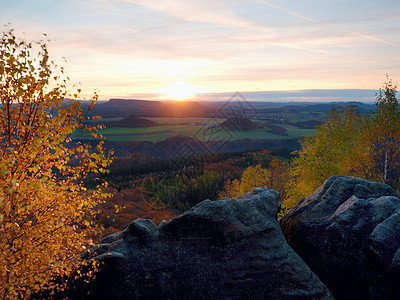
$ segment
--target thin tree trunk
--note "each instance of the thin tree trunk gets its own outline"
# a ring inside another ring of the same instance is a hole
[[[387,151],[385,151],[384,166],[384,183],[387,183],[387,179],[388,167],[388,156]]]

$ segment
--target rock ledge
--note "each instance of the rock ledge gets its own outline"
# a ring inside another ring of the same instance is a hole
[[[357,178],[342,176],[335,176],[330,178],[308,198],[302,200],[279,221],[289,244],[328,287],[337,299],[400,299],[400,196],[389,186]]]
[[[163,222],[157,227],[149,220],[135,220],[123,232],[106,237],[97,248],[90,250],[95,255],[91,258],[105,262],[93,285],[76,287],[74,293],[92,298],[147,299],[332,299],[330,292],[287,244],[277,221],[278,193],[272,190],[259,188],[236,199],[224,199],[218,202],[206,200],[193,207],[190,211],[167,222]]]

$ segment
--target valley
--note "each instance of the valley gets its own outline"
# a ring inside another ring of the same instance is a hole
[[[93,115],[98,114],[103,118],[87,121],[88,125],[101,124],[104,128],[97,132],[102,135],[106,149],[113,149],[115,157],[108,174],[101,175],[99,179],[107,182],[114,196],[99,207],[98,222],[106,229],[105,234],[124,229],[132,219],[148,218],[157,223],[163,219],[167,220],[189,209],[204,199],[217,200],[230,193],[229,183],[241,179],[246,170],[250,170],[258,165],[272,174],[282,177],[282,182],[273,188],[280,189],[283,197],[288,163],[292,160],[294,151],[299,149],[299,140],[306,136],[313,136],[316,127],[325,121],[333,107],[343,108],[352,105],[364,113],[373,109],[373,105],[358,102],[344,103],[295,103],[245,102],[224,103],[210,102],[201,103],[188,101],[173,103],[169,102],[111,99],[110,101],[97,104],[89,114]],[[74,140],[95,145],[99,142],[87,134],[75,132]],[[96,181],[90,176],[87,181],[88,187]],[[87,103],[82,102],[83,109]],[[261,176],[254,173],[253,177]]]
[[[146,142],[160,142],[174,136],[190,137],[202,142],[217,141],[234,141],[246,139],[257,140],[296,139],[314,134],[314,129],[325,120],[333,107],[341,107],[352,105],[364,113],[372,110],[373,105],[359,102],[329,103],[309,103],[303,102],[295,103],[251,102],[207,102],[203,103],[191,101],[175,102],[112,99],[106,102],[97,104],[89,114],[94,115],[100,115],[102,119],[93,121],[102,123],[106,127],[98,132],[109,142],[139,141]],[[252,121],[255,125],[250,128],[245,128],[240,124],[229,126],[223,126],[224,121],[240,116]],[[85,140],[92,139],[89,135],[85,134],[74,135],[74,139]],[[87,103],[82,102],[83,109]]]

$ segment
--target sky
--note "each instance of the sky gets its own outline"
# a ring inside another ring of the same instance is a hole
[[[387,74],[396,82],[400,82],[400,0],[186,0],[0,0],[0,25],[11,24],[17,35],[29,40],[39,40],[44,32],[50,40],[49,48],[51,57],[64,66],[73,84],[78,84],[88,95],[95,89],[99,91],[100,99],[119,98],[158,99],[195,99],[220,100],[238,91],[252,100],[284,100],[297,101],[374,99],[375,95],[373,91],[382,86]]]

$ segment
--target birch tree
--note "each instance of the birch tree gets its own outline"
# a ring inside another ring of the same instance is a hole
[[[74,143],[69,136],[76,130],[91,131],[94,136],[93,128],[87,128],[83,125],[84,115],[79,103],[71,100],[68,105],[64,105],[67,94],[67,81],[62,68],[58,68],[50,59],[45,41],[31,43],[16,38],[12,30],[3,33],[0,39],[0,299],[27,298],[33,293],[46,288],[55,288],[55,282],[51,280],[56,276],[67,276],[78,269],[80,262],[79,254],[88,246],[92,226],[90,217],[95,213],[94,208],[105,195],[101,187],[87,192],[81,180],[91,172],[103,172],[111,160],[104,152],[101,144],[95,149],[90,149],[89,145]],[[94,94],[93,101],[98,98]],[[60,287],[66,287],[61,282]]]
[[[297,152],[298,156],[293,160],[290,170],[291,178],[287,186],[287,196],[285,202],[286,208],[291,208],[302,198],[308,196],[328,178],[335,175],[341,175],[354,176],[387,184],[399,190],[400,164],[400,106],[396,94],[396,86],[389,77],[377,94],[375,111],[364,116],[360,115],[353,107],[346,110],[333,110],[328,121],[317,129],[315,136],[305,138],[301,143],[301,150]]]
[[[396,90],[397,86],[387,76],[387,80],[377,94],[376,107],[375,111],[370,117],[368,124],[368,130],[366,131],[367,141],[370,145],[370,150],[375,164],[376,180],[390,185],[396,188],[399,182],[400,170],[400,108],[399,101],[396,96]]]
[[[369,178],[373,172],[371,170],[371,161],[369,147],[366,143],[364,138],[365,126],[365,119],[355,108],[350,106],[345,109],[333,109],[327,122],[318,127],[314,136],[306,137],[301,142],[301,150],[297,152],[297,157],[292,161],[290,171],[290,179],[288,182],[286,190],[287,195],[283,205],[288,209],[292,207],[302,198],[308,196],[328,178],[335,175],[340,175],[355,176],[365,178]]]

